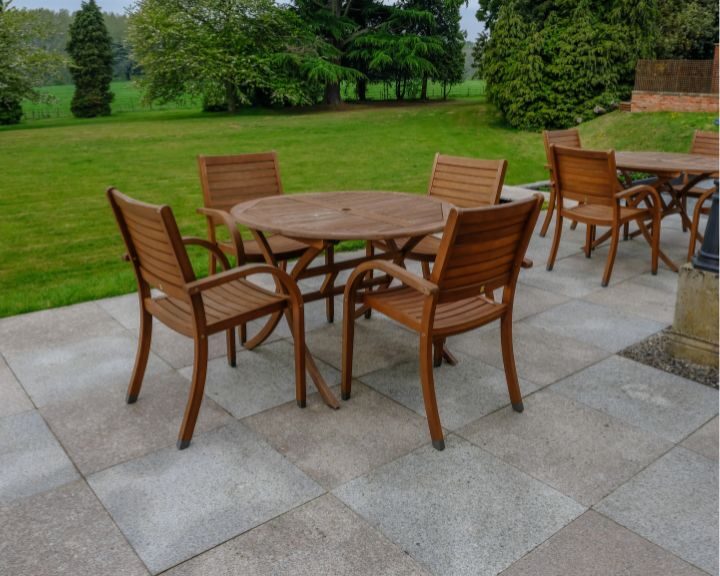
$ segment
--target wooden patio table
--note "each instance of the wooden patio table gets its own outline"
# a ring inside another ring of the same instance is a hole
[[[452,205],[422,195],[376,191],[350,191],[313,193],[275,196],[251,200],[234,206],[230,212],[236,222],[250,228],[269,265],[277,265],[266,239],[266,233],[278,234],[305,242],[308,246],[289,273],[295,281],[311,277],[323,276],[324,280],[320,289],[302,294],[304,301],[309,302],[344,293],[344,285],[334,284],[340,271],[354,268],[359,264],[370,259],[390,259],[401,265],[406,255],[424,236],[442,231]],[[331,256],[323,265],[310,266],[314,259],[329,246],[342,240],[383,240],[388,250],[380,254],[335,262]],[[339,403],[320,373],[310,353],[306,350],[307,369],[324,401],[333,408],[339,408]],[[271,334],[280,319],[279,313],[262,330],[257,340],[261,341]],[[388,283],[390,279],[383,277],[367,278],[363,285],[365,289]],[[398,238],[408,239],[399,245]],[[327,306],[333,306],[331,297]]]
[[[661,197],[662,208],[661,218],[679,212],[684,226],[692,227],[692,223],[684,208],[683,197],[698,183],[718,173],[720,159],[705,155],[682,153],[676,153],[652,151],[617,151],[615,155],[617,169],[623,173],[627,185],[631,186],[632,178],[630,172],[641,172],[655,175],[657,179],[650,184],[660,192],[664,190],[670,194],[670,201],[666,203]],[[673,188],[671,181],[682,173],[688,174],[688,178],[682,189],[678,191]],[[677,265],[661,251],[660,256],[670,268],[677,272]]]

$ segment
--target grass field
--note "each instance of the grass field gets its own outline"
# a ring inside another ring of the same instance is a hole
[[[184,234],[205,234],[204,221],[193,212],[201,202],[195,155],[277,149],[286,192],[362,189],[381,189],[425,193],[434,152],[490,158],[508,158],[507,183],[514,184],[546,178],[541,135],[508,129],[493,108],[477,98],[427,104],[348,105],[339,110],[281,111],[250,110],[236,116],[191,111],[138,112],[91,120],[49,119],[1,129],[2,175],[0,182],[0,317],[55,306],[132,291],[135,285],[129,266],[119,259],[124,250],[103,191],[111,184],[140,199],[172,205]],[[687,150],[694,128],[712,128],[713,114],[640,114],[612,113],[581,126],[581,133],[588,147]],[[196,262],[204,268],[205,256],[195,255]]]

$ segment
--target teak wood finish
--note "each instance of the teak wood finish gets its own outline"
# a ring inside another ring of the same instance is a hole
[[[350,399],[351,392],[355,313],[356,301],[360,298],[364,305],[381,313],[420,334],[420,374],[426,412],[433,446],[441,451],[445,446],[435,394],[433,376],[434,350],[439,350],[446,337],[468,331],[499,319],[501,323],[501,342],[508,389],[513,408],[520,413],[523,409],[522,397],[517,377],[512,346],[512,313],[517,277],[543,201],[542,195],[537,194],[530,198],[503,205],[471,209],[451,208],[436,260],[429,279],[417,276],[397,264],[383,260],[368,261],[358,266],[351,275],[346,286],[344,304],[342,372],[341,390],[343,399]],[[375,269],[401,282],[401,286],[357,293],[367,274]],[[487,297],[485,293],[503,287],[503,295],[501,303]]]
[[[618,180],[614,151],[595,151],[564,147],[551,144],[550,149],[551,166],[557,198],[557,218],[553,242],[547,264],[549,272],[553,268],[562,232],[562,220],[566,217],[587,225],[588,235],[585,246],[587,256],[592,248],[591,233],[594,226],[610,227],[611,243],[601,285],[607,286],[611,276],[620,236],[620,229],[627,223],[635,221],[651,247],[652,273],[656,274],[661,251],[659,245],[661,200],[657,191],[653,186],[641,185],[623,190]],[[577,206],[567,209],[564,204],[565,198],[578,202]],[[652,233],[647,230],[645,220],[652,220]]]
[[[296,399],[301,407],[305,405],[306,398],[304,324],[302,297],[294,281],[281,269],[264,265],[241,269],[231,269],[226,256],[215,244],[201,238],[181,237],[170,207],[147,204],[132,199],[113,188],[108,188],[107,195],[127,249],[127,258],[132,264],[136,275],[140,305],[140,330],[137,354],[127,394],[127,403],[135,403],[139,395],[150,351],[153,317],[178,332],[193,339],[195,347],[193,373],[189,397],[177,443],[179,450],[190,445],[203,396],[207,370],[209,335],[226,331],[228,362],[234,367],[236,363],[234,327],[269,314],[286,314],[294,338]],[[200,246],[210,251],[223,266],[224,272],[197,279],[186,250],[187,245]],[[282,289],[280,293],[269,292],[245,279],[253,274],[271,274]],[[164,294],[153,298],[151,288],[156,288]]]
[[[551,153],[550,146],[555,145],[573,148],[582,148],[579,132],[577,129],[565,129],[565,130],[543,131],[543,139],[547,162],[546,168],[550,171],[550,194],[547,209],[540,233],[540,237],[545,237],[554,213],[557,201],[557,196],[555,190],[555,185],[551,167]],[[577,222],[573,221],[572,229],[575,229]]]
[[[283,195],[277,154],[273,151],[260,153],[217,156],[197,156],[204,203],[204,207],[197,210],[207,218],[209,241],[215,244],[225,253],[235,257],[238,266],[248,263],[260,263],[265,261],[262,249],[256,240],[244,240],[229,212],[234,205],[249,200]],[[268,245],[278,263],[284,268],[286,262],[303,254],[308,245],[277,233],[266,237]],[[255,337],[248,340],[244,324],[240,328],[240,339],[245,347],[251,349],[259,345],[270,335],[281,317],[275,313]],[[327,321],[332,322],[334,318],[334,301],[328,298],[326,305]],[[219,240],[217,232],[218,227],[224,227],[229,235],[229,240]],[[326,263],[333,259],[334,245],[330,244],[325,249]],[[216,257],[211,255],[211,271],[215,271]]]

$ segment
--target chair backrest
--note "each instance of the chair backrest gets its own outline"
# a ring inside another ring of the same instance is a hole
[[[691,153],[716,157],[718,156],[720,144],[720,134],[716,131],[704,131],[696,130],[694,134],[691,149]]]
[[[440,287],[439,302],[448,302],[480,294],[484,291],[504,287],[503,301],[511,302],[518,273],[543,202],[542,195],[536,194],[529,198],[486,208],[464,209],[453,208],[449,215],[430,280]]]
[[[499,202],[507,166],[507,160],[485,160],[436,154],[433,166],[428,194],[459,207],[477,207],[494,205]]]
[[[565,129],[563,130],[543,131],[543,138],[547,157],[549,162],[549,151],[550,145],[555,145],[573,148],[582,148],[579,132],[577,129]]]
[[[159,289],[170,296],[184,299],[188,298],[183,286],[196,278],[171,209],[168,205],[159,206],[136,201],[111,187],[106,192],[115,216],[140,285],[146,284]]]
[[[616,203],[614,197],[619,188],[614,151],[596,151],[558,146],[553,144],[550,148],[550,163],[555,189],[560,198],[573,200],[587,204],[597,204],[611,206]]]
[[[276,153],[272,152],[219,156],[198,156],[198,161],[205,207],[228,211],[234,205],[245,201],[268,196],[278,195],[283,193]]]

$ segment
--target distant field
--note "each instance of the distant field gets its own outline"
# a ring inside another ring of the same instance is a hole
[[[2,171],[0,183],[0,317],[128,292],[135,288],[129,264],[121,261],[122,243],[103,192],[109,184],[148,202],[171,204],[184,234],[206,235],[205,222],[194,211],[202,203],[195,158],[199,154],[221,154],[268,150],[278,151],[285,192],[367,189],[393,190],[424,194],[435,152],[486,158],[505,158],[510,162],[506,180],[510,185],[546,178],[541,134],[509,129],[494,108],[481,99],[466,98],[447,102],[369,105],[349,104],[337,110],[246,110],[236,115],[203,113],[197,110],[185,110],[119,113],[107,118],[80,120],[69,117],[39,120],[1,129]],[[579,127],[586,146],[605,148],[687,150],[694,128],[713,129],[714,114],[634,114],[614,112]],[[206,258],[201,253],[193,256],[199,271],[205,270]]]
[[[173,103],[147,105],[142,102],[142,92],[134,82],[113,82],[110,87],[115,96],[111,105],[113,113],[161,110],[201,110],[201,99],[188,97]],[[62,118],[71,116],[70,106],[74,91],[74,84],[42,87],[40,91],[53,96],[53,101],[49,103],[39,103],[28,101],[23,102],[23,110],[25,114],[25,121],[53,118]],[[466,97],[479,97],[485,94],[485,82],[480,80],[469,80],[452,87],[449,96],[453,98]],[[367,95],[368,100],[395,100],[394,88],[389,88],[380,84],[372,84],[368,86]],[[430,83],[428,87],[428,98],[433,99],[442,99],[442,87],[435,83]],[[343,98],[348,101],[356,100],[355,90],[348,86],[343,86]]]

